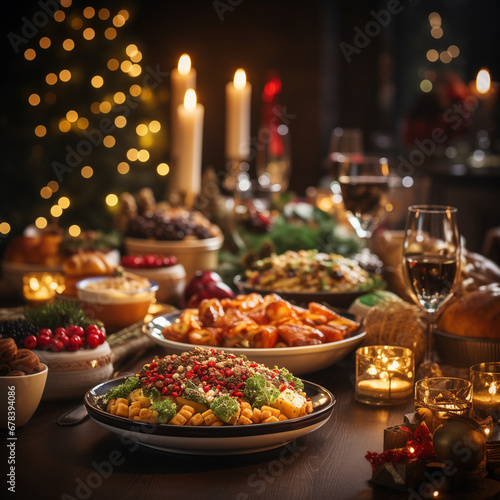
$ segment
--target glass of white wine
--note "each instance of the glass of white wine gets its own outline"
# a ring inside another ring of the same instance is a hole
[[[453,294],[460,269],[460,257],[461,253],[460,240],[457,223],[457,209],[449,206],[435,205],[412,205],[408,209],[403,248],[403,273],[411,294],[415,300],[426,313],[428,326],[426,354],[422,363],[417,369],[417,378],[424,378],[441,376],[442,372],[438,364],[433,359],[433,336],[435,315],[439,309]]]
[[[388,162],[386,158],[373,157],[362,154],[347,154],[337,156],[337,173],[347,217],[359,238],[364,240],[369,239],[386,212],[387,199],[390,179]]]

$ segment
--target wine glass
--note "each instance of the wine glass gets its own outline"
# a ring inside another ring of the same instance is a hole
[[[417,378],[424,378],[442,376],[440,367],[433,359],[433,336],[435,315],[438,310],[452,295],[459,272],[460,262],[460,238],[457,225],[457,209],[449,206],[435,205],[412,205],[408,209],[403,248],[403,271],[406,282],[414,299],[426,313],[427,319],[427,340],[426,353],[423,361],[417,370]]]
[[[347,217],[359,238],[366,240],[370,237],[384,215],[387,202],[387,194],[389,190],[389,173],[388,160],[384,158],[366,156],[360,152],[355,154],[337,155],[337,173]]]

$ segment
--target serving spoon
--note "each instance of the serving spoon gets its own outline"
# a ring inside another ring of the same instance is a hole
[[[84,421],[88,416],[88,414],[85,405],[82,403],[66,412],[59,417],[56,421],[57,424],[61,426],[71,426],[76,425]],[[133,371],[126,373],[121,373],[119,377],[126,377],[134,375]],[[112,378],[118,378],[118,372],[115,373]]]

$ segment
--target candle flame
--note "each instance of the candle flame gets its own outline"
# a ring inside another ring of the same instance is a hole
[[[483,94],[485,94],[489,92],[491,84],[491,80],[489,72],[485,69],[481,69],[478,73],[477,75],[476,82],[476,86],[478,93]]]
[[[31,289],[31,290],[36,291],[40,288],[40,284],[38,280],[36,278],[32,277],[29,281],[29,285]]]
[[[184,107],[186,110],[191,112],[195,110],[197,101],[196,92],[192,89],[188,89],[185,94],[184,101]]]
[[[496,384],[493,382],[490,386],[488,390],[489,394],[491,395],[495,395],[497,391]]]
[[[178,64],[178,72],[182,75],[186,75],[190,72],[191,68],[191,60],[188,54],[182,54],[180,58]]]
[[[244,70],[243,69],[239,69],[235,72],[234,79],[234,87],[238,90],[242,90],[245,88],[246,84],[246,74]]]
[[[410,447],[409,450],[410,453],[414,453],[415,451],[416,450],[412,447]]]

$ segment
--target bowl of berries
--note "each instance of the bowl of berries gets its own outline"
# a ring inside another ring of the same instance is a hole
[[[121,259],[121,264],[126,272],[131,272],[150,280],[158,283],[159,287],[156,293],[156,299],[160,302],[178,305],[186,283],[186,272],[184,266],[178,262],[177,257],[173,255],[149,254],[144,255],[124,255]]]
[[[47,381],[43,395],[43,400],[64,400],[82,397],[89,388],[111,377],[113,372],[113,354],[107,341],[107,337],[102,323],[85,315],[78,305],[72,302],[61,301],[33,309],[26,309],[22,318],[0,323],[0,331],[3,337],[11,337],[15,342],[18,349],[31,350],[48,369]]]
[[[172,255],[176,257],[178,262],[184,266],[188,279],[199,269],[216,267],[218,263],[218,255],[224,240],[222,231],[219,227],[211,223],[202,213],[179,207],[170,207],[166,209],[159,209],[136,216],[129,221],[125,234],[124,243],[127,254],[145,256],[149,254]]]

